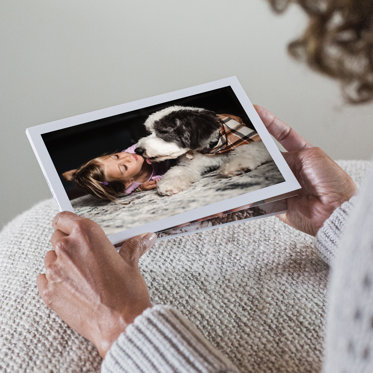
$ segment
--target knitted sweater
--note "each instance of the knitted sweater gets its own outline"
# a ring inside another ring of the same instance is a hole
[[[329,267],[321,258],[313,238],[288,226],[275,217],[270,217],[221,227],[181,237],[173,237],[157,242],[140,260],[140,268],[148,286],[153,304],[167,304],[171,307],[155,306],[148,312],[164,313],[169,320],[170,307],[182,321],[164,322],[161,331],[174,334],[175,326],[188,336],[187,341],[199,341],[202,334],[204,339],[198,345],[203,356],[195,355],[195,349],[178,339],[183,347],[180,360],[188,371],[193,371],[183,354],[193,357],[195,366],[212,370],[230,364],[220,356],[226,357],[242,372],[260,372],[293,373],[317,372],[321,370],[324,351],[325,310]],[[13,220],[0,233],[0,372],[97,372],[106,367],[93,345],[70,328],[41,300],[36,287],[36,276],[44,271],[43,258],[51,246],[49,241],[53,230],[50,222],[59,209],[52,198],[38,204]],[[357,286],[351,286],[346,294],[351,295],[343,310],[354,319],[355,311],[348,308],[359,305],[359,310],[356,314],[363,339],[351,329],[353,344],[340,348],[339,364],[346,365],[346,372],[359,372],[346,364],[355,364],[363,356],[369,355],[366,349],[370,320],[364,304],[369,297],[354,299],[361,295]],[[364,178],[368,167],[368,161],[341,161],[340,165],[351,175],[357,184]],[[351,284],[350,276],[361,277],[361,283],[369,287],[369,280],[360,269],[357,257],[352,260],[346,257],[351,269],[345,279]],[[346,333],[349,318],[332,318],[335,322],[334,328]],[[136,337],[135,343],[145,353],[152,351],[143,339]],[[123,337],[142,334],[138,328],[129,328]],[[144,362],[138,358],[140,352],[132,345],[131,350],[137,364]],[[346,248],[354,248],[352,255],[358,252],[358,244],[347,242]],[[162,363],[161,371],[167,371],[167,366],[162,357],[152,355]],[[148,362],[143,368],[147,372],[158,371]],[[355,355],[347,356],[346,348],[350,345]],[[327,347],[327,367],[333,361]],[[133,363],[121,359],[121,363],[131,368]],[[106,359],[110,357],[118,344],[114,344]],[[172,346],[172,356],[181,353]],[[329,341],[329,332],[326,346],[338,346]],[[340,308],[335,307],[341,317],[345,315]],[[356,225],[363,228],[363,223],[357,220]],[[338,341],[341,336],[333,334]],[[337,254],[343,251],[340,245]],[[338,254],[334,262],[338,265]],[[364,208],[368,209],[368,199]],[[329,305],[334,304],[329,297]],[[214,357],[216,350],[220,355]],[[148,321],[140,325],[149,325]]]
[[[317,234],[317,246],[323,259],[334,268],[330,283],[326,349],[327,354],[324,366],[324,372],[373,372],[373,197],[373,173],[372,171],[358,200],[354,197],[335,210]],[[238,369],[207,341],[189,321],[173,308],[165,306],[156,306],[147,310],[135,320],[117,340],[108,353],[102,366],[102,372],[184,372],[238,372]],[[351,213],[355,204],[355,211]]]

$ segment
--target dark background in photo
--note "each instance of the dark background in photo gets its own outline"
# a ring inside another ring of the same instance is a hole
[[[255,129],[230,86],[170,101],[129,112],[101,119],[48,133],[41,135],[70,200],[86,194],[73,183],[65,180],[62,175],[63,172],[80,167],[84,163],[96,157],[124,150],[135,143],[141,138],[148,135],[143,124],[149,115],[168,106],[177,105],[198,107],[214,111],[218,114],[232,114],[241,117],[248,127]]]

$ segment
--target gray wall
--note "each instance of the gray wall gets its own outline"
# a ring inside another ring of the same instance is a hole
[[[27,127],[77,114],[230,76],[237,75],[252,101],[267,107],[290,124],[312,143],[321,147],[335,159],[368,159],[372,153],[370,143],[373,132],[371,123],[373,105],[349,107],[344,104],[336,83],[291,60],[286,53],[286,43],[299,33],[305,25],[305,17],[294,5],[285,15],[277,16],[272,13],[264,0],[190,0],[186,1],[170,0],[143,1],[113,0],[100,1],[94,0],[32,0],[2,0],[0,16],[1,110],[0,146],[1,158],[1,205],[0,226],[41,199],[50,198],[50,193],[24,132]]]

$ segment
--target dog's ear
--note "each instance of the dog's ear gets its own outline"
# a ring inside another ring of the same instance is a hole
[[[189,124],[191,126],[190,139],[192,149],[200,147],[201,143],[210,137],[220,126],[219,118],[216,115],[216,113],[208,110],[204,110],[202,111],[193,113],[190,119]]]
[[[78,169],[74,169],[67,171],[63,173],[62,174],[63,177],[68,181],[72,181],[74,175],[77,170]]]
[[[215,112],[199,108],[181,107],[177,107],[177,111],[174,106],[172,111],[158,120],[154,122],[153,128],[155,129],[157,136],[167,142],[174,142],[183,148],[198,149],[220,126],[220,121]]]

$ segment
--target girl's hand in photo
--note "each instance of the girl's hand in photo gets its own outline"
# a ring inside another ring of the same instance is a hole
[[[53,221],[54,232],[51,241],[54,250],[48,251],[44,260],[46,273],[38,275],[37,284],[39,292],[46,305],[55,311],[70,327],[89,340],[96,346],[103,358],[113,343],[126,328],[139,315],[147,308],[151,306],[148,290],[138,267],[138,259],[155,243],[156,235],[150,233],[132,238],[124,242],[118,253],[98,224],[69,212],[63,212],[56,215]]]
[[[155,189],[157,186],[157,180],[152,180],[142,183],[139,187],[139,188],[141,191],[145,191]]]
[[[271,135],[288,151],[282,154],[302,187],[297,196],[287,199],[288,209],[286,213],[280,216],[280,219],[297,229],[309,234],[315,236],[319,229],[336,208],[340,206],[343,202],[348,201],[357,191],[356,185],[348,174],[321,149],[310,144],[289,126],[267,110],[255,104],[255,108]]]

